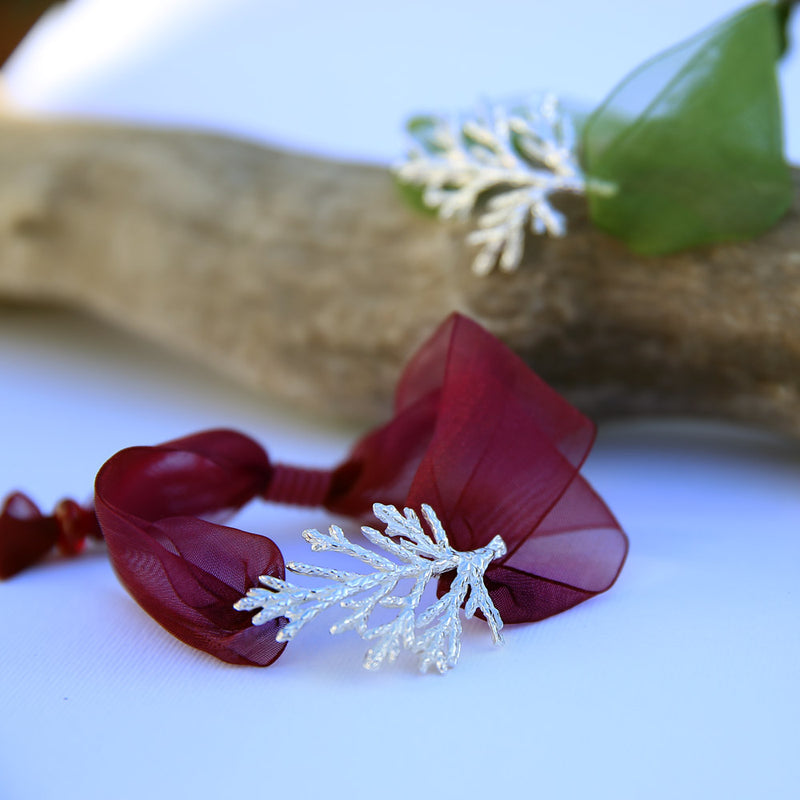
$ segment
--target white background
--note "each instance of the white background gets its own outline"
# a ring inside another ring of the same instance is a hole
[[[627,529],[632,552],[613,590],[555,619],[507,630],[505,648],[493,649],[481,625],[468,626],[461,664],[447,676],[418,676],[408,661],[374,675],[359,668],[363,642],[309,630],[269,669],[230,667],[195,652],[167,636],[127,597],[100,553],[66,564],[52,562],[0,585],[0,799],[176,797],[454,797],[793,798],[799,796],[800,636],[798,625],[800,562],[800,445],[759,431],[688,420],[651,420],[604,426],[585,472]],[[30,110],[191,124],[321,152],[390,162],[402,151],[401,120],[417,110],[469,108],[476,99],[550,88],[595,104],[636,64],[736,7],[730,2],[611,3],[477,2],[272,2],[268,0],[79,0],[44,21],[4,72],[13,102]],[[86,497],[99,464],[120,447],[158,441],[212,426],[237,426],[264,442],[277,459],[332,465],[359,432],[306,419],[91,320],[58,310],[0,307],[0,490],[23,487],[48,509],[63,494]],[[262,507],[246,510],[240,523],[273,536],[290,557],[306,557],[296,532],[327,523],[323,514]],[[800,58],[795,54],[783,70],[789,155],[800,163]]]

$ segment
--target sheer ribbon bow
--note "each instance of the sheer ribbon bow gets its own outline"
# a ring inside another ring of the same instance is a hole
[[[95,514],[66,500],[53,516],[43,516],[23,494],[10,495],[0,515],[0,573],[4,578],[31,565],[59,543],[65,552],[76,552],[85,536],[103,536],[119,579],[145,611],[180,640],[230,663],[264,665],[274,662],[286,645],[274,641],[282,620],[257,627],[232,605],[264,574],[284,578],[284,562],[278,546],[271,540],[221,523],[253,498],[327,508],[330,512],[370,522],[373,502],[418,508],[425,502],[435,509],[455,549],[466,551],[484,546],[500,533],[509,551],[486,570],[485,582],[504,623],[534,622],[565,610],[611,587],[619,573],[627,553],[627,539],[613,515],[579,472],[594,440],[594,425],[543,382],[512,352],[472,321],[453,314],[419,350],[400,377],[392,420],[361,438],[342,464],[331,470],[311,470],[272,463],[261,446],[241,432],[214,429],[152,447],[132,447],[116,454],[98,471],[95,488]],[[448,575],[442,577],[440,591],[446,590]]]

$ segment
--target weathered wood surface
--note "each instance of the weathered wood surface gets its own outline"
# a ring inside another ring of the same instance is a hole
[[[506,341],[547,379],[594,416],[676,413],[740,420],[800,436],[800,172],[795,172],[797,202],[779,225],[757,241],[716,247],[666,258],[641,259],[589,225],[582,201],[566,197],[571,232],[564,240],[530,239],[520,271],[477,279],[468,269],[474,252],[464,244],[464,229],[418,215],[403,205],[387,168],[322,160],[201,133],[9,118],[0,119],[0,296],[62,302],[86,310],[218,368],[221,373],[316,413],[367,421],[385,415],[395,377],[411,351],[453,309],[471,315]]]

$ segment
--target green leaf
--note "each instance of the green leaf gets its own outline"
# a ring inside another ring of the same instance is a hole
[[[793,202],[791,176],[783,155],[781,103],[775,68],[779,52],[778,24],[774,6],[760,2],[652,59],[628,76],[589,118],[582,137],[582,161],[589,183],[590,214],[595,225],[624,240],[636,252],[653,255],[711,243],[753,238],[772,226]],[[614,194],[592,193],[591,186],[595,179],[615,185]]]

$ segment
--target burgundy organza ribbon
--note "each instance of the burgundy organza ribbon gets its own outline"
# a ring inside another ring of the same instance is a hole
[[[77,555],[82,551],[88,538],[102,539],[102,535],[94,512],[68,499],[63,500],[59,503],[51,516],[44,516],[33,502],[26,495],[15,491],[6,498],[0,511],[0,580],[10,577],[45,558],[55,547],[63,555]]]
[[[267,538],[220,524],[253,498],[323,507],[334,513],[370,521],[373,502],[418,508],[424,502],[434,507],[456,550],[481,548],[499,533],[508,547],[507,555],[490,566],[485,580],[504,623],[536,621],[565,610],[611,587],[627,553],[627,540],[614,517],[578,472],[593,442],[594,426],[541,380],[507,348],[469,319],[453,314],[414,356],[397,385],[394,418],[359,441],[343,464],[329,472],[272,464],[261,446],[242,434],[225,430],[208,431],[153,447],[135,447],[118,452],[101,469],[96,479],[95,510],[115,570],[130,593],[149,614],[182,641],[232,663],[267,665],[277,658],[285,645],[274,642],[281,621],[257,627],[232,605],[264,574],[284,577],[284,563],[277,545]],[[62,535],[54,517],[43,517],[23,495],[14,495],[0,516],[0,574],[8,575],[40,558]],[[29,533],[32,546],[18,544]]]

